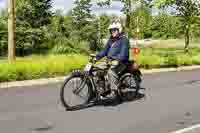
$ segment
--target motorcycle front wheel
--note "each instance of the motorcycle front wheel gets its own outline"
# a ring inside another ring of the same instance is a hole
[[[68,77],[67,77],[62,86],[60,92],[60,97],[62,105],[67,109],[65,110],[72,110],[80,108],[82,106],[83,106],[89,102],[91,95],[91,86],[89,82],[86,79],[81,73],[75,73],[77,74],[72,74]]]

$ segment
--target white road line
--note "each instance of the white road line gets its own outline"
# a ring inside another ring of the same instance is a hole
[[[200,128],[200,124],[199,124],[186,128],[173,132],[171,133],[185,133],[194,129]]]

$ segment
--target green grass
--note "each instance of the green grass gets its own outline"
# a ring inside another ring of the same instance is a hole
[[[68,74],[70,72],[75,69],[81,69],[88,61],[88,56],[86,56],[82,54],[73,54],[69,55],[52,55],[42,56],[34,55],[23,58],[17,58],[16,62],[12,64],[8,63],[6,59],[1,59],[0,62],[0,67],[1,71],[0,76],[0,82],[22,80],[45,78],[60,76],[64,76]],[[165,67],[173,67],[189,65],[200,65],[200,49],[196,48],[190,49],[189,53],[184,53],[184,49],[170,48],[142,48],[140,53],[139,55],[138,62],[141,67],[147,69]],[[130,50],[130,60],[132,60],[133,59],[132,50]]]
[[[0,82],[6,81],[25,80],[43,78],[59,76],[61,76],[65,75],[74,69],[78,69],[82,67],[86,62],[87,64],[87,57],[83,55],[50,55],[48,56],[32,56],[24,58],[17,58],[16,62],[11,64],[6,61],[1,61],[0,67],[1,71],[0,76]]]
[[[171,48],[164,48],[166,49],[160,48],[142,48],[141,50],[140,48],[140,53],[138,59],[138,63],[139,63],[141,67],[148,69],[152,68],[169,67],[173,67],[191,65],[200,65],[200,49],[198,48],[194,48],[190,49],[189,53],[184,53],[184,51],[183,49]],[[133,59],[132,52],[133,51],[130,51],[131,59]]]

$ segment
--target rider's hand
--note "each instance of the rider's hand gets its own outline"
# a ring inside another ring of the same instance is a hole
[[[115,60],[113,62],[112,60],[112,65],[116,65],[115,66],[119,64],[119,61]]]
[[[96,56],[95,58],[94,56],[93,62],[94,60],[94,64],[98,61]]]

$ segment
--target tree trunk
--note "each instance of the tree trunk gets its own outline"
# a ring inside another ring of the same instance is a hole
[[[185,36],[185,49],[184,47],[185,52],[188,52],[188,48],[190,41],[190,37],[189,33],[190,29],[188,24],[186,27]]]
[[[15,30],[16,26],[15,19],[15,0],[8,0],[8,58],[9,62],[14,62],[16,59],[16,39]]]

